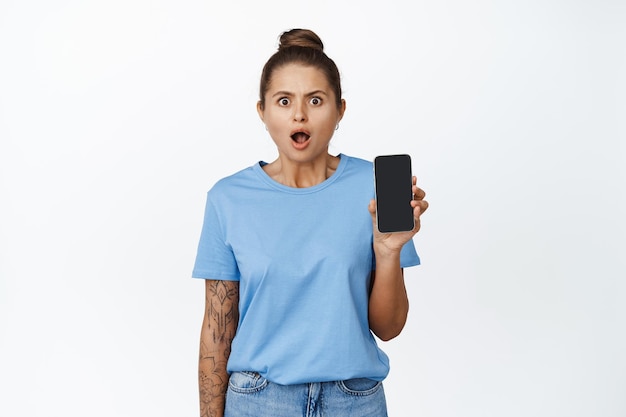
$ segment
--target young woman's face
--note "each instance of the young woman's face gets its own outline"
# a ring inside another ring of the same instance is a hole
[[[275,70],[265,96],[265,105],[263,109],[258,104],[258,111],[278,149],[280,155],[294,162],[310,162],[327,156],[329,143],[336,128],[343,115],[346,103],[342,100],[341,108],[337,107],[334,93],[322,71],[312,67],[304,66],[297,64],[290,64]]]

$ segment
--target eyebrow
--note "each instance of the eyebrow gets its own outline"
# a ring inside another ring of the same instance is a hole
[[[283,96],[294,96],[294,93],[292,93],[288,91],[278,91],[272,95],[272,97]],[[323,95],[327,96],[328,94],[323,90],[314,90],[314,91],[307,93],[306,96],[308,97],[316,95]]]

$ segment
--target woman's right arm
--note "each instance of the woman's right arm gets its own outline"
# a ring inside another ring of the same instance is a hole
[[[206,303],[201,333],[199,361],[199,383],[200,417],[222,417],[224,412],[225,398],[229,375],[226,370],[227,362],[230,354],[231,344],[237,329],[239,314],[238,310],[239,290],[239,281],[232,281],[206,280]]]

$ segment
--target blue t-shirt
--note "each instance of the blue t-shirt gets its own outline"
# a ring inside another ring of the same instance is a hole
[[[383,380],[389,372],[389,358],[378,346],[369,328],[368,317],[368,294],[371,271],[374,267],[372,222],[367,203],[374,197],[372,162],[339,154],[340,161],[335,173],[322,183],[306,188],[293,188],[278,183],[266,174],[261,162],[217,182],[208,193],[204,222],[192,277],[197,278],[240,281],[239,321],[227,367],[228,371],[256,371],[269,380],[282,385],[340,380],[361,377]],[[413,242],[409,241],[401,252],[401,266],[406,267],[420,264]]]

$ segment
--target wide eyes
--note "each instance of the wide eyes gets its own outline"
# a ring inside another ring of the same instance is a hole
[[[320,97],[314,96],[309,99],[309,104],[310,104],[314,106],[318,106],[322,104],[322,100]],[[278,100],[278,104],[283,107],[289,106],[291,104],[291,100],[286,97],[282,97]]]

